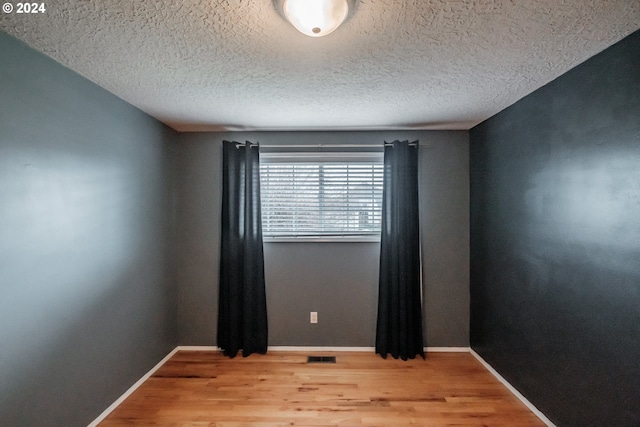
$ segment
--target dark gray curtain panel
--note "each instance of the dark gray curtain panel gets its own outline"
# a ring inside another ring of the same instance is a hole
[[[235,357],[241,349],[244,357],[254,353],[266,353],[268,337],[263,248],[260,195],[259,154],[258,146],[250,143],[242,144],[223,140],[223,185],[219,304],[217,343],[227,357]]]
[[[390,353],[394,358],[413,359],[417,355],[424,357],[422,327],[420,256],[418,201],[418,142],[396,141],[392,143],[385,143],[384,158],[384,187],[383,191],[378,310],[376,338],[376,353],[385,358]]]

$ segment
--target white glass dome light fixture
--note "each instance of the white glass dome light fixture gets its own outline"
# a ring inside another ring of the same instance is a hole
[[[349,12],[350,3],[354,0],[282,0],[282,11],[285,17],[297,30],[306,35],[313,37],[321,37],[329,34],[338,28],[346,18]]]

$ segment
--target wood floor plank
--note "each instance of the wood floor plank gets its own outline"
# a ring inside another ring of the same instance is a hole
[[[306,364],[307,353],[272,352],[266,355],[254,355],[229,359],[214,351],[179,351],[159,369],[101,423],[99,427],[145,426],[217,427],[332,426],[458,426],[537,427],[545,425],[487,371],[473,356],[467,353],[428,353],[427,358],[405,361],[381,358],[372,353],[316,353],[312,355],[336,357],[336,364]]]

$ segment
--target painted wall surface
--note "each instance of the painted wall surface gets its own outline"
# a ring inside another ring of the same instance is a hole
[[[420,178],[421,206],[419,214],[424,225],[422,238],[424,274],[425,344],[431,346],[469,346],[469,300],[469,232],[468,133],[463,131],[440,132],[291,132],[197,133],[181,135],[179,199],[179,232],[178,257],[181,270],[178,274],[179,288],[179,313],[178,318],[180,345],[216,345],[220,232],[221,162],[221,144],[222,140],[255,141],[265,144],[369,144],[398,139],[420,140],[425,146],[420,149]],[[265,243],[265,266],[270,337],[269,344],[293,346],[374,346],[375,340],[379,243],[326,243]],[[319,323],[313,325],[309,323],[309,311],[318,311]]]
[[[175,133],[116,97],[0,31],[0,426],[86,426],[176,345],[175,298],[168,247],[171,237],[173,176],[177,155]]]
[[[564,426],[640,426],[640,205],[640,32],[635,33],[471,130],[471,346],[555,423]]]
[[[379,243],[366,242],[310,243],[278,243],[265,243],[265,269],[267,290],[270,345],[365,347],[373,346],[375,338],[377,307],[378,267],[380,250]],[[310,311],[318,312],[318,324],[310,324]]]

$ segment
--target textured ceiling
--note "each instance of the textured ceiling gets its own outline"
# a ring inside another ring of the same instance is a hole
[[[489,117],[607,47],[640,28],[640,0],[357,0],[355,10],[341,28],[321,39],[301,35],[278,14],[272,0],[144,0],[46,0],[47,12],[36,15],[0,14],[0,28],[178,130],[467,129]]]

